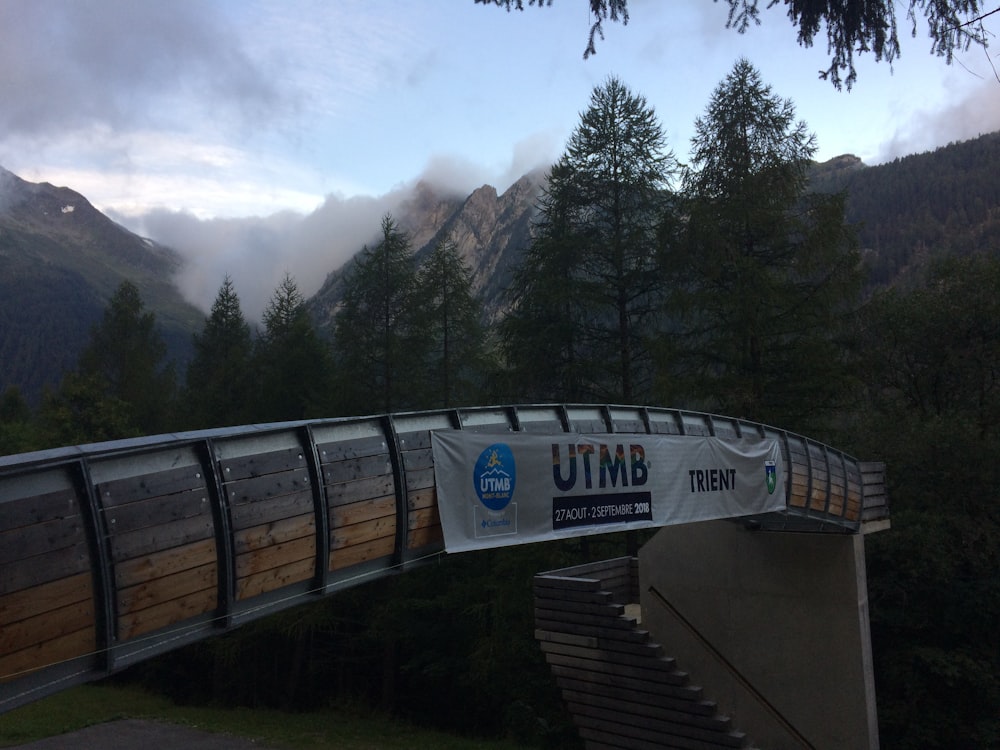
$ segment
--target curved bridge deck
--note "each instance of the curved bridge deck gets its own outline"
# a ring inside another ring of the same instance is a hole
[[[825,445],[763,425],[719,416],[667,409],[618,406],[550,405],[489,407],[251,426],[160,436],[0,457],[0,712],[286,608],[420,562],[445,551],[437,500],[431,433],[439,429],[491,432],[653,434],[731,438],[754,436],[779,442],[785,469],[786,509],[745,520],[767,529],[858,533],[863,522],[886,517],[883,465],[860,462]]]

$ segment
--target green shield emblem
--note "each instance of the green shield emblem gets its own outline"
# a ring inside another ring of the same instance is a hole
[[[776,465],[774,461],[765,461],[765,472],[767,489],[769,494],[773,494],[776,488],[777,479],[776,474]]]

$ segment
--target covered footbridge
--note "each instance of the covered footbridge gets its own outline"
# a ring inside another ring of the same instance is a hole
[[[534,405],[486,407],[236,427],[72,447],[0,458],[0,712],[302,603],[455,551],[661,526],[663,529],[635,557],[536,576],[537,636],[589,747],[811,747],[876,745],[862,534],[888,527],[883,464],[863,462],[804,437],[740,419],[670,409],[592,405]],[[804,690],[799,682],[815,670],[825,688]],[[692,685],[699,669],[714,681],[714,687]]]

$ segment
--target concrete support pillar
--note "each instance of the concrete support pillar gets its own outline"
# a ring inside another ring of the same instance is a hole
[[[639,570],[643,625],[705,690],[705,698],[718,702],[719,710],[732,716],[735,727],[746,733],[757,747],[770,749],[813,747],[818,749],[879,748],[868,612],[863,535],[751,531],[729,520],[663,528],[640,552]]]

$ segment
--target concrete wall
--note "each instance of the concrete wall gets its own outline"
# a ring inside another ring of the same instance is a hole
[[[749,735],[755,747],[772,750],[810,746],[820,749],[878,748],[878,740],[868,615],[863,536],[751,531],[729,520],[663,528],[640,552],[640,586],[643,624],[705,691],[705,696],[734,718],[734,726]],[[784,718],[777,718],[721,662],[726,659]],[[679,619],[684,617],[720,654],[713,654]],[[681,617],[664,604],[651,587],[670,603]]]

